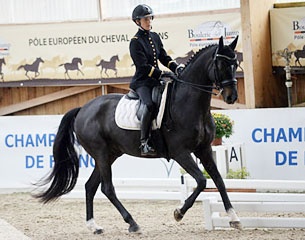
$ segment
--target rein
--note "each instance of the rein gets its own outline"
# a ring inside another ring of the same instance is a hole
[[[209,93],[216,96],[220,95],[222,91],[222,88],[221,88],[217,86],[209,85],[197,84],[189,82],[187,82],[179,78],[175,77],[174,77],[173,81],[174,79],[175,81],[180,83],[185,84],[192,87],[196,89],[204,92]],[[213,92],[213,89],[220,91],[217,93]],[[210,89],[212,90],[207,90]]]
[[[218,73],[217,69],[218,70],[217,66],[215,63],[217,59],[217,57],[219,58],[223,58],[228,61],[236,61],[237,57],[236,53],[235,56],[232,58],[229,57],[225,55],[220,54],[216,54],[213,63],[214,66],[215,64],[214,74],[216,79],[218,79],[214,82],[215,84],[216,86],[210,85],[206,85],[193,83],[185,81],[175,76],[172,76],[173,80],[180,83],[185,84],[192,87],[193,88],[198,90],[201,91],[212,94],[213,95],[218,96],[222,93],[223,89],[221,86],[217,86],[216,84],[217,83],[219,83],[219,81],[217,81],[219,78]],[[232,83],[234,84],[238,81],[235,79],[231,79],[229,80],[225,80],[221,82],[221,85],[224,86],[230,85]],[[218,93],[213,92],[213,88],[214,89],[218,91]]]

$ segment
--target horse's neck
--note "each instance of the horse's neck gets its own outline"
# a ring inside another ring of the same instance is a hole
[[[181,116],[177,116],[178,118],[182,117],[183,118],[187,117],[192,121],[200,121],[203,115],[206,115],[210,108],[211,98],[211,93],[207,92],[213,90],[207,86],[212,86],[212,82],[209,77],[209,71],[213,60],[211,56],[205,58],[205,55],[197,56],[196,60],[189,65],[182,76],[183,80],[188,83],[182,83],[176,82],[175,86],[173,89],[173,104],[175,109],[178,108],[183,109]],[[197,86],[191,85],[193,84],[197,84]],[[211,61],[207,60],[211,58]]]
[[[176,83],[176,85],[173,89],[172,95],[173,95],[171,103],[171,109],[175,109],[170,112],[174,112],[172,115],[175,122],[180,122],[183,124],[187,124],[191,127],[200,121],[206,115],[210,108],[211,100],[211,94],[181,83]]]
[[[116,61],[116,57],[114,56],[110,59],[110,63],[111,61],[112,63]]]

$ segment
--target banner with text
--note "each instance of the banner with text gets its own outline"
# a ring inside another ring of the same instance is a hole
[[[138,29],[130,19],[124,21],[48,24],[32,25],[0,26],[0,76],[4,82],[36,80],[44,81],[45,85],[57,85],[59,80],[63,81],[59,84],[64,84],[67,79],[76,80],[116,78],[133,76],[135,70],[129,54],[129,42]],[[240,13],[227,13],[223,14],[202,15],[166,18],[156,18],[153,23],[153,30],[159,34],[168,53],[179,62],[185,62],[199,49],[211,44],[215,44],[220,36],[224,36],[226,43],[230,43],[234,37],[241,34]],[[241,49],[240,41],[237,49]]]
[[[305,138],[305,117],[303,108],[283,108],[279,109],[220,110],[234,121],[234,134],[228,139],[223,139],[225,144],[243,143],[245,153],[242,160],[250,174],[250,178],[257,179],[305,180],[305,150],[304,146]],[[16,116],[0,117],[0,188],[30,188],[34,182],[41,178],[50,171],[54,164],[52,152],[52,148],[57,129],[62,116],[58,115],[51,116]],[[172,160],[168,161],[164,159],[144,159],[123,155],[113,165],[113,178],[180,178],[180,166]],[[94,167],[95,161],[85,151],[80,149],[80,174],[79,178],[88,179]]]
[[[305,17],[304,13],[305,11],[305,7],[292,7],[290,8],[279,8],[270,10],[271,37],[272,49],[272,63],[274,67],[282,66],[286,66],[285,56],[290,55],[291,61],[291,65],[300,68],[305,65]]]

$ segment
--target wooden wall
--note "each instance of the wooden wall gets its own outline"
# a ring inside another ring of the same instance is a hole
[[[130,90],[128,84],[113,84],[115,85],[93,86],[58,87],[12,87],[0,88],[0,115],[38,115],[63,114],[73,108],[82,106],[90,100],[103,94],[112,93],[126,93]],[[212,103],[212,107],[220,109],[233,108],[244,108],[245,101],[244,88],[244,83],[243,78],[238,78],[238,86],[239,98],[236,104],[232,105],[228,105],[224,103],[221,97],[213,97]]]
[[[102,90],[101,87],[96,87],[94,88],[90,87],[87,91],[83,91],[77,94],[74,94],[78,90],[74,87],[18,87],[16,88],[0,88],[0,115],[34,115],[57,114],[62,114],[75,107],[81,106],[93,98],[102,94]],[[70,92],[74,93],[72,94],[68,92]]]

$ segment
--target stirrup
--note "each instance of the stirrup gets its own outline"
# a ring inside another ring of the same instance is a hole
[[[140,147],[141,151],[141,156],[156,156],[156,152],[154,148],[150,146],[149,147],[148,140],[145,140],[145,141],[141,143]]]

